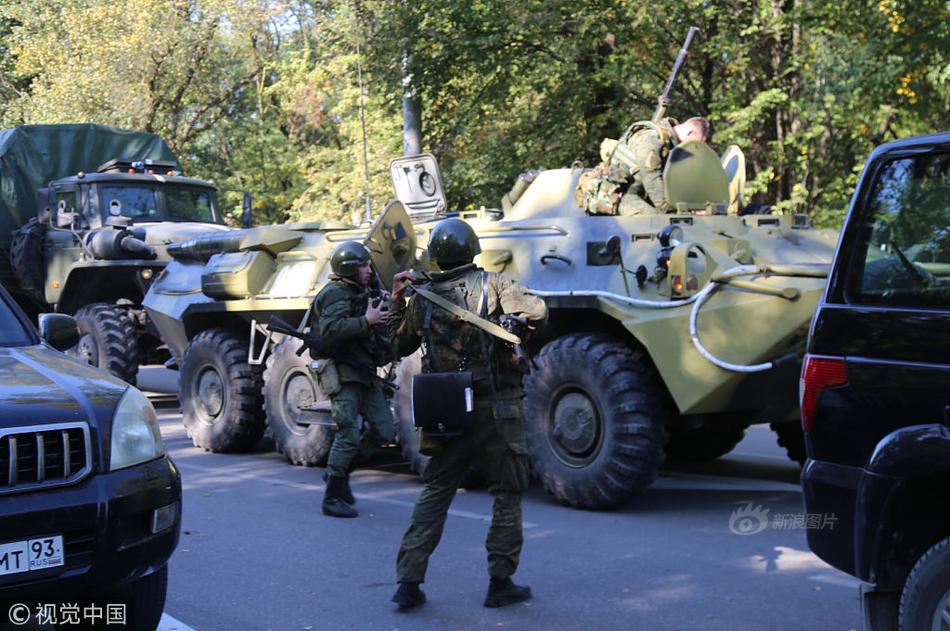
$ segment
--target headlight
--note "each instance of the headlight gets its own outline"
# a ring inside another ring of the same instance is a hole
[[[144,394],[134,387],[129,387],[122,397],[116,409],[113,421],[111,445],[110,470],[121,469],[161,457],[165,452],[156,413],[153,406]]]

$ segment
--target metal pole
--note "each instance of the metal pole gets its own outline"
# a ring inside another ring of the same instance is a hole
[[[365,221],[369,224],[372,220],[372,209],[370,193],[370,176],[368,164],[368,149],[366,125],[365,114],[365,106],[361,67],[361,57],[359,44],[357,44],[357,55],[358,77],[360,96],[360,110],[362,133],[362,137],[364,168],[365,191],[364,195],[365,199]]]

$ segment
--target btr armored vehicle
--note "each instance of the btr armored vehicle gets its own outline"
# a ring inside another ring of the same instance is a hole
[[[225,230],[214,184],[182,176],[179,162],[164,142],[155,135],[95,125],[42,125],[18,127],[0,132],[0,279],[30,316],[49,309],[75,316],[83,333],[79,343],[70,353],[133,384],[140,360],[161,361],[160,342],[147,322],[140,303],[151,282],[167,262],[166,244],[210,231]]]

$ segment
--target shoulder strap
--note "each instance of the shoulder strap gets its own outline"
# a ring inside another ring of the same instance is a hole
[[[521,344],[521,339],[517,336],[510,333],[500,326],[480,317],[474,313],[456,305],[431,291],[417,287],[413,289],[416,293],[462,320],[488,333],[505,341],[515,344]],[[483,293],[486,292],[483,278]]]

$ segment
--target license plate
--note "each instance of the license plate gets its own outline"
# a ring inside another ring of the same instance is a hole
[[[11,574],[45,569],[64,565],[63,542],[62,536],[57,535],[10,543],[0,544],[0,575]]]

